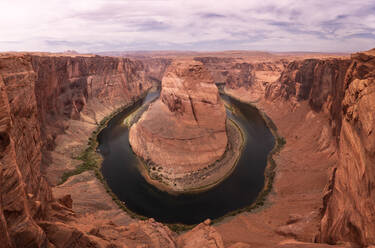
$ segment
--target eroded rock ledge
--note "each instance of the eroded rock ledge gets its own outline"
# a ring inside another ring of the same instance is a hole
[[[228,145],[227,128],[231,132],[231,137],[237,140],[241,138],[233,124],[226,125],[226,114],[224,105],[219,95],[218,90],[210,74],[204,66],[198,61],[190,60],[186,61],[175,61],[168,68],[162,81],[162,89],[160,98],[150,105],[149,109],[144,113],[138,122],[131,127],[129,137],[130,143],[135,153],[143,159],[148,165],[152,179],[156,179],[163,182],[170,191],[177,192],[206,187],[213,184],[219,180],[218,175],[225,176],[231,169],[235,161],[228,165],[218,162],[223,159],[228,160],[224,155]],[[238,148],[239,143],[234,141],[230,143],[231,148]],[[159,183],[154,183],[161,188]]]

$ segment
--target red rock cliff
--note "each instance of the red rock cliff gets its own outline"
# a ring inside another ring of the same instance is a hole
[[[0,218],[1,246],[10,247],[41,247],[47,244],[48,238],[38,222],[47,218],[46,214],[49,203],[53,201],[51,190],[41,172],[42,163],[48,161],[48,150],[52,150],[56,136],[67,128],[66,120],[83,118],[81,114],[86,109],[94,109],[94,106],[110,105],[116,107],[129,103],[131,99],[139,97],[151,84],[146,81],[142,63],[121,59],[105,57],[58,57],[48,56],[44,57],[24,55],[12,56],[2,55],[0,59],[0,175]]]
[[[268,100],[283,99],[288,102],[294,107],[298,106],[300,101],[307,101],[312,109],[323,114],[328,117],[337,148],[338,160],[332,171],[331,178],[324,193],[320,233],[317,237],[318,241],[334,244],[342,242],[349,242],[364,246],[375,244],[375,197],[374,192],[375,186],[375,137],[373,131],[375,124],[375,52],[370,52],[354,54],[350,60],[334,59],[323,60],[313,59],[291,62],[282,73],[278,81],[267,86],[265,95]]]
[[[271,100],[278,98],[282,98],[295,105],[300,101],[308,101],[311,108],[317,112],[321,111],[328,115],[335,136],[339,135],[341,124],[341,103],[344,95],[345,85],[345,75],[350,64],[350,60],[332,59],[325,60],[313,59],[297,61],[290,62],[283,72],[277,82],[267,85],[265,92],[265,97]]]
[[[324,199],[323,218],[322,217],[321,228],[320,241],[324,242],[333,243],[340,241],[354,242],[363,246],[371,245],[375,245],[375,131],[375,50],[365,53],[360,53],[352,55],[352,62],[346,74],[344,90],[344,95],[340,111],[342,115],[342,122],[339,137],[339,160],[333,171],[330,183],[327,187]]]

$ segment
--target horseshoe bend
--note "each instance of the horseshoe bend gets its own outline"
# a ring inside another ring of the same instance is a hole
[[[241,135],[233,124],[228,123],[232,139],[237,141],[232,141],[229,149],[237,151],[226,156],[233,156],[223,160],[223,157],[228,145],[227,128],[227,121],[225,107],[210,73],[201,62],[192,60],[177,60],[168,67],[162,80],[162,88],[160,98],[152,103],[137,123],[132,126],[129,135],[130,144],[136,154],[148,163],[147,167],[153,177],[158,178],[160,182],[166,184],[166,188],[175,192],[203,188],[213,185],[232,170],[236,162],[236,154],[238,157]]]
[[[156,52],[128,54],[94,54],[12,52],[0,54],[0,247],[232,247],[369,247],[375,244],[375,155],[375,49],[351,54],[282,53],[238,51],[216,52]],[[215,218],[189,222],[195,215],[203,218],[219,211]]]

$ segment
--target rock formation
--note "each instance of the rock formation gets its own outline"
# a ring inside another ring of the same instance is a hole
[[[225,83],[226,88],[237,88],[242,87],[248,90],[257,80],[262,78],[262,74],[267,73],[266,77],[266,81],[273,78],[276,80],[280,73],[283,67],[285,62],[284,60],[280,60],[272,62],[251,62],[239,60],[232,58],[204,57],[195,57],[194,59],[201,62],[208,68],[212,75],[215,83]]]
[[[346,75],[342,102],[340,112],[342,116],[341,124],[339,130],[339,160],[337,165],[333,169],[330,182],[327,186],[324,198],[323,216],[321,224],[321,231],[319,239],[323,242],[334,243],[341,241],[346,241],[355,243],[366,246],[375,244],[375,131],[375,50],[371,51],[352,55],[352,61]]]
[[[224,248],[224,244],[221,236],[214,227],[210,226],[210,221],[208,218],[205,222],[198,225],[190,231],[180,236],[177,241],[179,247],[188,248],[202,247],[215,248]]]
[[[237,96],[240,95],[245,95],[252,102],[256,102],[264,96],[265,86],[266,85],[277,80],[285,66],[288,64],[286,60],[280,59],[273,61],[253,61],[240,58],[214,57],[195,57],[194,59],[203,63],[208,69],[212,75],[215,83],[224,84],[227,93],[231,93],[231,91],[235,91]]]
[[[149,80],[158,82],[160,84],[163,77],[165,71],[172,61],[171,59],[163,58],[139,58],[139,59],[144,65],[144,70],[146,75]]]
[[[321,111],[327,115],[330,120],[330,124],[333,129],[333,134],[337,137],[339,136],[341,121],[341,102],[343,98],[345,89],[345,76],[351,60],[335,59],[322,60],[316,59],[307,59],[309,60],[295,61],[291,62],[281,74],[280,79],[276,82],[267,86],[265,92],[265,97],[271,100],[281,97],[295,107],[300,101],[308,101],[310,107],[317,112]]]
[[[318,241],[333,244],[345,242],[367,246],[375,243],[375,233],[374,218],[375,214],[374,179],[374,166],[375,137],[372,131],[375,125],[374,112],[375,100],[375,53],[373,50],[368,52],[353,54],[350,60],[335,59],[321,60],[313,59],[293,62],[288,65],[278,81],[267,86],[266,95],[268,99],[282,98],[289,102],[295,110],[303,101],[308,101],[309,105],[314,112],[323,114],[327,117],[331,128],[331,132],[338,154],[336,165],[332,168],[332,172],[323,197],[322,219],[320,226],[320,232],[317,236]]]
[[[67,56],[16,54],[0,55],[0,247],[195,247],[327,247],[323,244],[311,244],[313,237],[319,242],[334,244],[347,243],[363,247],[375,244],[374,178],[375,150],[374,121],[375,50],[356,54],[346,59],[315,59],[260,63],[247,61],[248,65],[233,58],[199,58],[211,72],[216,82],[225,82],[232,93],[240,92],[239,96],[252,100],[258,99],[257,106],[272,118],[287,141],[286,147],[275,158],[277,169],[273,192],[269,197],[270,204],[264,209],[255,213],[240,214],[213,227],[207,223],[198,225],[195,229],[178,236],[167,227],[153,220],[141,221],[133,220],[116,206],[92,170],[72,177],[64,184],[51,190],[64,172],[73,168],[80,162],[72,158],[82,149],[99,122],[113,111],[137,99],[151,86],[150,79],[159,79],[168,61],[151,62],[147,65],[129,59],[93,56]],[[208,123],[199,112],[200,108],[214,102],[214,98],[205,99],[206,92],[199,92],[198,97],[191,97],[180,88],[171,86],[168,82],[159,102],[159,110],[183,122],[176,124],[201,125],[207,128]],[[169,68],[167,74],[179,79],[178,69]],[[225,118],[218,115],[223,128]],[[169,94],[177,89],[178,94]],[[181,117],[188,114],[189,118]]]
[[[129,135],[130,143],[135,153],[158,170],[161,176],[173,180],[180,179],[189,174],[202,170],[221,158],[227,148],[226,115],[224,105],[219,96],[218,91],[208,71],[198,61],[175,61],[168,68],[163,78],[160,98],[153,103],[137,123],[132,126]]]
[[[30,60],[26,61],[21,58],[9,58],[7,59],[2,59],[0,64],[1,76],[0,81],[1,97],[0,101],[1,107],[0,117],[1,129],[1,153],[0,157],[1,171],[0,190],[3,221],[2,226],[6,226],[5,237],[9,236],[11,240],[11,244],[16,247],[41,247],[46,241],[46,236],[42,229],[34,221],[44,217],[47,205],[52,199],[51,190],[42,176],[40,172],[40,168],[42,160],[42,155],[41,151],[43,144],[41,137],[41,132],[38,119],[37,100],[35,96],[35,82],[36,76],[32,68]]]
[[[109,105],[109,110],[117,108],[137,97],[151,85],[143,79],[144,75],[142,64],[138,64],[126,59],[121,59],[97,57],[75,57],[32,56],[27,55],[0,55],[0,162],[1,166],[0,175],[0,220],[1,238],[6,242],[10,243],[9,247],[41,247],[47,243],[48,238],[37,222],[48,217],[46,213],[49,205],[53,200],[51,190],[41,172],[41,168],[46,166],[52,160],[49,151],[53,150],[56,137],[67,129],[68,119],[84,119],[90,114],[95,125],[95,119],[100,117],[90,112],[86,105],[94,105],[99,109],[103,109],[103,105]]]

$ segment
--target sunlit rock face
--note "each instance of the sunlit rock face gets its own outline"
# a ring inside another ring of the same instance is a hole
[[[149,109],[144,113],[139,121],[131,128],[129,136],[130,143],[135,153],[146,161],[161,167],[163,171],[169,175],[178,177],[184,174],[193,172],[206,167],[219,159],[224,154],[227,145],[226,122],[226,114],[224,105],[220,98],[217,88],[210,74],[200,61],[175,61],[167,69],[162,81],[162,89],[160,98],[150,105]]]
[[[323,217],[321,223],[320,241],[332,243],[337,243],[341,241],[352,242],[358,244],[362,247],[366,247],[375,244],[375,133],[374,131],[375,123],[375,49],[368,51],[351,55],[351,63],[346,73],[345,80],[345,88],[341,105],[341,123],[339,137],[339,160],[333,169],[330,180],[326,188],[323,200]]]

